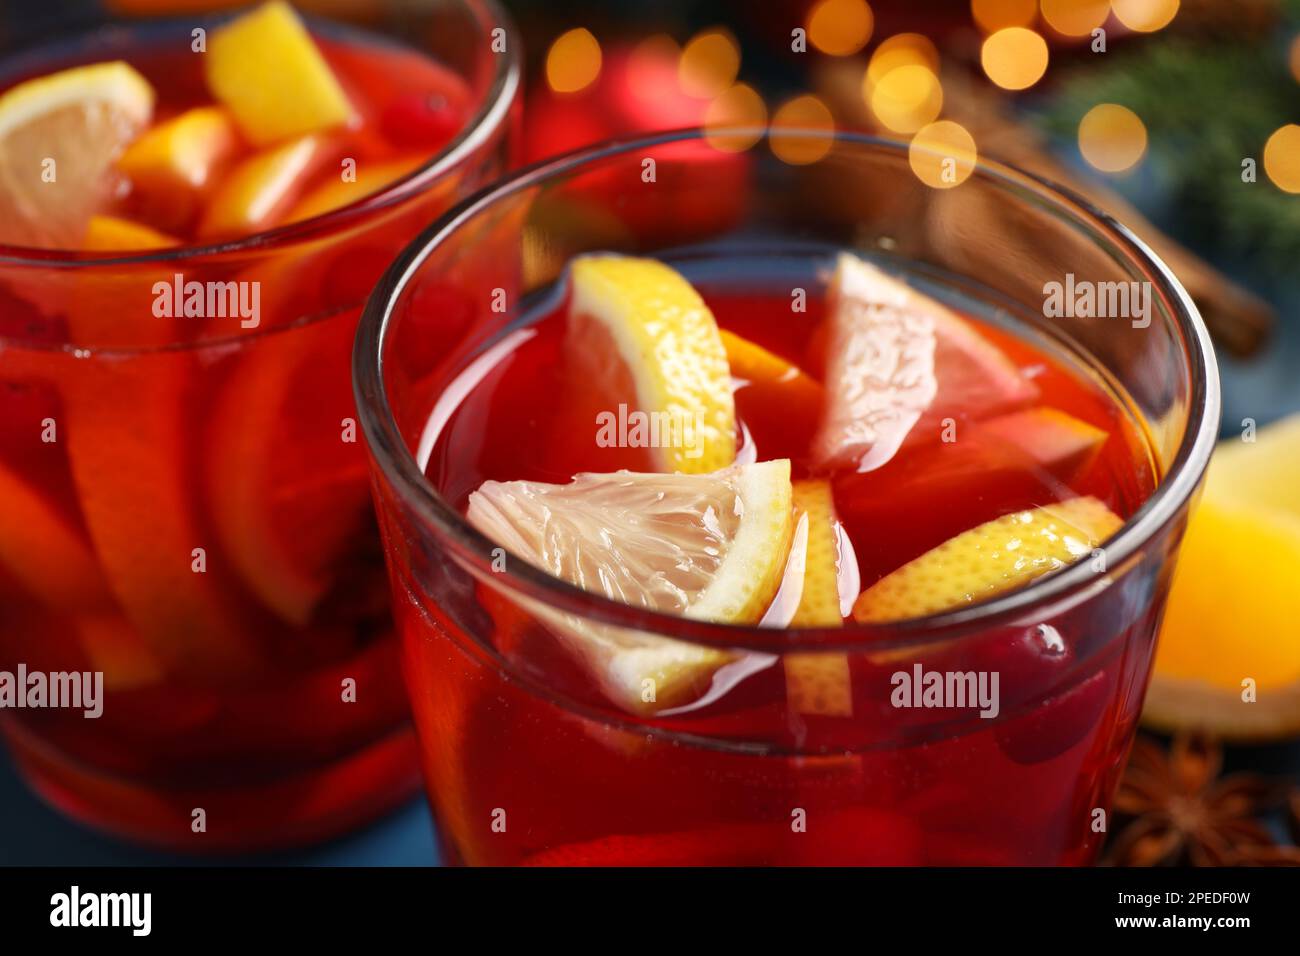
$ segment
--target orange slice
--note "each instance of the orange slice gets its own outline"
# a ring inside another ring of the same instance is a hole
[[[480,530],[511,553],[570,583],[633,606],[705,620],[756,624],[778,590],[787,559],[793,527],[789,460],[731,467],[709,475],[631,473],[580,474],[569,485],[488,481],[470,496],[467,517]],[[593,625],[539,610],[616,704],[637,713],[674,706],[704,688],[713,672],[732,659],[726,652],[655,636]]]
[[[346,181],[341,178],[327,180],[307,193],[293,208],[285,218],[286,222],[300,221],[349,205],[383,189],[414,171],[428,160],[423,154],[382,162],[357,162],[355,180]]]
[[[278,1],[264,4],[212,32],[204,59],[208,84],[217,100],[229,109],[247,140],[257,147],[341,126],[354,118],[355,112],[344,91],[300,19],[288,4]]]
[[[323,595],[345,570],[346,553],[366,527],[370,507],[366,461],[360,443],[345,441],[344,420],[355,415],[349,377],[353,326],[343,315],[259,339],[245,350],[219,395],[214,397],[210,432],[209,496],[212,501],[220,540],[246,585],[288,623],[305,627]]]
[[[836,627],[842,625],[848,602],[858,591],[856,558],[836,516],[829,482],[819,480],[795,481],[792,490],[795,521],[806,526],[805,568],[800,602],[790,622],[794,627]],[[851,716],[853,709],[848,656],[838,653],[791,653],[783,657],[790,708],[799,713],[842,717]]]
[[[1083,497],[1010,514],[965,531],[882,578],[860,595],[853,608],[854,619],[863,622],[883,622],[924,616],[987,599],[1025,584],[1087,556],[1121,526],[1122,520],[1097,498]]]
[[[151,121],[155,93],[141,75],[123,61],[80,66],[21,83],[0,96],[0,243],[57,248],[77,248],[90,217],[111,198],[115,186],[111,166],[125,147]]]
[[[940,437],[938,426],[946,415],[977,418],[1033,401],[1036,391],[1004,354],[949,309],[870,264],[848,254],[840,254],[832,283],[826,365],[827,404],[825,417],[812,446],[820,467],[869,471],[889,462],[910,436],[934,441]]]
[[[205,239],[223,239],[254,234],[281,224],[306,181],[325,159],[330,147],[327,141],[317,136],[309,135],[249,156],[233,168],[222,181],[211,196],[198,228],[198,235]]]
[[[1205,491],[1191,518],[1179,555],[1143,716],[1145,722],[1163,730],[1198,726],[1230,740],[1262,740],[1288,737],[1300,731],[1300,647],[1295,636],[1300,614],[1300,590],[1294,585],[1300,564],[1300,491],[1296,476],[1300,463],[1300,419],[1300,414],[1260,430],[1253,444],[1232,438],[1221,443],[1210,464]]]
[[[139,223],[123,218],[101,215],[90,218],[83,246],[86,250],[110,252],[154,250],[173,247],[180,244],[179,240]]]

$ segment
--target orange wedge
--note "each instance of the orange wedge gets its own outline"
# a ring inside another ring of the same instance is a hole
[[[1300,592],[1295,583],[1300,570],[1300,424],[1299,414],[1260,430],[1254,443],[1233,439],[1222,441],[1211,462],[1205,490],[1191,518],[1179,555],[1143,716],[1144,722],[1161,729],[1201,727],[1230,740],[1263,740],[1287,737],[1300,731],[1300,643],[1296,638],[1300,611]]]
[[[180,244],[179,240],[139,223],[123,218],[97,214],[90,219],[83,245],[86,250],[108,252],[147,251],[173,247]]]
[[[840,590],[856,594],[858,588],[856,560],[835,514],[830,484],[823,480],[794,481],[792,491],[795,522],[806,525],[805,567],[801,599],[790,623],[794,627],[836,627],[842,624],[846,608]],[[784,656],[788,702],[797,713],[843,717],[852,715],[853,707],[848,657],[839,653],[792,653]]]
[[[356,178],[347,182],[341,178],[327,180],[306,194],[293,208],[285,218],[286,222],[300,221],[347,206],[383,189],[414,171],[427,161],[427,156],[418,155],[382,162],[359,162],[356,168]]]
[[[986,599],[1025,584],[1087,556],[1121,526],[1122,520],[1097,498],[1083,497],[1010,514],[965,531],[882,578],[860,595],[853,608],[854,619],[863,622],[881,622],[921,617]]]
[[[249,156],[234,167],[221,182],[211,196],[198,228],[198,235],[204,239],[222,239],[249,235],[269,229],[282,223],[303,187],[303,182],[324,162],[331,145],[319,136],[309,135]]]

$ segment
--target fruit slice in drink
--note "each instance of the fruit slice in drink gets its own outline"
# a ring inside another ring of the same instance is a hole
[[[237,366],[215,399],[210,428],[207,490],[221,543],[248,587],[288,623],[305,627],[329,586],[345,572],[344,555],[366,526],[369,503],[365,461],[356,440],[349,372],[353,325],[336,316],[304,327],[262,337],[257,346],[236,358]]]
[[[793,527],[788,459],[730,468],[708,475],[620,473],[579,475],[567,486],[527,482],[487,482],[470,496],[467,517],[479,530],[513,554],[570,583],[635,607],[708,621],[757,623],[778,589],[786,563]],[[616,704],[634,712],[657,712],[699,695],[714,672],[733,658],[725,652],[616,628],[588,624],[536,608]]]
[[[805,571],[800,602],[790,622],[794,627],[839,627],[845,616],[844,596],[856,597],[858,589],[856,558],[836,517],[830,484],[823,480],[796,481],[793,486],[793,504],[796,521],[806,525]],[[848,657],[835,653],[791,653],[784,656],[787,692],[790,707],[797,713],[844,717],[852,715],[853,705]]]
[[[657,416],[671,437],[651,449],[656,469],[694,474],[708,473],[731,464],[735,455],[735,407],[726,352],[713,315],[694,288],[672,268],[656,260],[609,255],[577,257],[571,265],[572,289],[568,325],[568,346],[577,377],[613,411],[620,403],[646,414]]]
[[[153,112],[154,92],[145,79],[125,62],[110,62],[73,68],[19,84],[0,96],[0,241],[11,244],[55,248],[78,248],[90,217],[111,198],[115,183],[110,167],[128,143],[148,124]]]
[[[1017,512],[972,528],[891,573],[864,591],[854,604],[853,615],[860,622],[882,622],[925,616],[958,606],[984,600],[1037,579],[1088,556],[1123,524],[1105,504],[1093,497],[1079,497],[1055,504]]]
[[[944,417],[976,419],[1033,402],[1038,391],[996,347],[944,306],[863,260],[841,253],[831,287],[831,308],[825,382],[828,396],[825,418],[812,446],[815,460],[824,468],[870,471],[890,461],[906,441],[937,441]]]

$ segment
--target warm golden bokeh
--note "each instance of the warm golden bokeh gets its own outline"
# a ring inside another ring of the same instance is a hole
[[[1265,170],[1270,180],[1280,189],[1289,193],[1300,193],[1300,125],[1288,124],[1275,131],[1269,138],[1264,149],[1263,160]]]
[[[1153,32],[1162,28],[1172,21],[1179,11],[1180,4],[1179,0],[1112,0],[1111,6],[1118,20],[1130,29],[1141,32]]]
[[[1147,131],[1141,119],[1128,108],[1115,104],[1100,104],[1089,111],[1080,122],[1078,134],[1079,147],[1085,160],[1097,169],[1104,172],[1117,173],[1131,169],[1142,157],[1147,147]]]
[[[1293,41],[1290,46],[1288,59],[1290,71],[1295,80],[1300,84],[1300,34]]]
[[[833,141],[831,137],[802,137],[782,134],[782,130],[798,129],[824,131],[832,134],[836,126],[831,111],[821,99],[812,95],[801,95],[787,101],[777,109],[772,118],[769,140],[772,151],[780,160],[793,165],[804,165],[816,162],[828,154]]]
[[[943,94],[938,77],[927,65],[911,64],[893,68],[870,87],[869,100],[872,112],[882,125],[897,133],[911,133],[937,118],[942,108]]]
[[[1021,27],[1010,27],[996,31],[985,40],[981,50],[981,63],[986,74],[996,85],[1009,90],[1023,90],[1035,84],[1046,73],[1049,57],[1048,46],[1042,36],[1032,30]]]
[[[679,82],[683,91],[689,95],[701,98],[710,98],[718,96],[728,90],[734,83],[739,71],[740,59],[740,49],[735,37],[726,29],[716,28],[701,32],[688,41],[682,53],[679,65]]]
[[[1028,27],[1034,23],[1038,10],[1037,0],[972,0],[971,7],[972,17],[980,28],[988,34],[1008,27],[1019,26]]]
[[[1041,0],[1040,8],[1043,19],[1057,32],[1066,36],[1086,36],[1106,21],[1110,12],[1109,0]]]
[[[704,119],[705,139],[712,147],[725,152],[739,152],[749,149],[761,138],[767,119],[767,108],[759,94],[749,85],[741,83],[732,86],[713,99],[706,109]],[[745,127],[740,131],[730,131],[727,127]]]
[[[816,50],[831,55],[844,56],[856,53],[864,47],[870,38],[874,23],[872,11],[865,0],[820,0],[810,9],[806,22],[807,38]]]
[[[881,42],[870,58],[867,71],[866,82],[872,86],[893,69],[902,66],[915,64],[924,65],[937,75],[939,67],[939,54],[933,42],[923,35],[915,33],[903,33],[892,36]],[[866,94],[869,100],[870,89]]]
[[[598,41],[590,31],[584,28],[577,28],[565,32],[553,42],[547,54],[545,69],[548,83],[552,90],[561,93],[572,93],[580,91],[594,82],[599,75],[602,63],[602,53]]]
[[[944,120],[924,126],[914,136],[909,147],[909,162],[914,173],[926,185],[939,189],[951,188],[964,182],[971,174],[979,156],[974,139],[964,127],[954,121]]]

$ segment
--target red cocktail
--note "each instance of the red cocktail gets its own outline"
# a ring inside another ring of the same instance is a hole
[[[423,224],[504,167],[517,75],[514,58],[492,51],[495,11],[470,2],[412,16],[400,24],[407,43],[320,20],[305,26],[285,4],[271,4],[223,21],[139,25],[16,58],[7,72],[0,112],[10,168],[31,171],[30,181],[10,178],[0,264],[0,667],[46,673],[102,673],[102,714],[49,706],[3,710],[1,726],[32,785],[71,815],[122,834],[197,851],[301,842],[343,829],[399,801],[413,785],[414,764],[350,388],[348,358],[360,306],[384,266]],[[41,185],[44,156],[52,158],[51,179]]]
[[[904,147],[847,135],[825,145],[820,162],[793,167],[759,152],[732,155],[681,134],[600,149],[517,177],[433,229],[381,286],[357,340],[356,372],[363,419],[378,468],[377,496],[426,777],[448,857],[471,864],[1085,864],[1094,857],[1137,718],[1177,537],[1214,437],[1217,397],[1203,329],[1174,281],[1131,237],[1012,170],[980,166],[956,189],[933,189],[912,175]],[[1057,311],[1045,297],[1068,272],[1072,283],[1135,282],[1126,315]],[[699,202],[698,175],[731,168]],[[659,217],[689,198],[689,215]],[[815,142],[824,134],[774,132]]]

